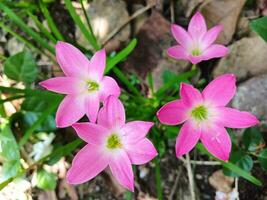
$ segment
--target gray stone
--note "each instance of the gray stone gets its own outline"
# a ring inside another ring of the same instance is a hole
[[[243,80],[249,77],[261,74],[267,72],[267,44],[260,37],[256,36],[251,38],[244,38],[236,42],[229,46],[230,51],[228,55],[220,60],[217,66],[213,71],[213,75],[216,76],[226,73],[233,73],[237,76],[238,80]]]
[[[111,32],[125,22],[129,16],[125,3],[121,0],[95,0],[87,6],[87,13],[90,19],[93,31],[99,43],[103,42]],[[120,47],[121,44],[128,41],[130,36],[130,25],[126,25],[128,26],[123,27],[119,33],[106,45],[107,51],[111,51],[115,50]],[[76,38],[79,43],[89,48],[91,46],[83,35],[78,27],[76,27]],[[79,13],[84,23],[87,24],[83,14],[81,10],[77,13]]]
[[[235,96],[232,102],[233,107],[243,111],[247,111],[252,113],[256,115],[261,122],[260,126],[263,130],[267,130],[267,91],[267,74],[263,74],[265,75],[258,76],[246,81],[238,86],[237,94]]]

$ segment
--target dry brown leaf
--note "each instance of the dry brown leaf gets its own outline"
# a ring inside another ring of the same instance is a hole
[[[216,170],[209,178],[209,183],[218,191],[225,192],[223,193],[228,193],[232,191],[232,185],[234,182],[234,178],[232,177],[226,176],[224,175],[222,170]]]

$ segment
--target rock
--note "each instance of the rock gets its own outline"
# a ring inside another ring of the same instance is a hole
[[[229,46],[231,52],[225,57],[220,60],[217,66],[213,71],[213,75],[216,76],[226,73],[232,73],[236,74],[236,75],[239,80],[243,80],[250,76],[261,74],[267,72],[267,44],[258,36],[251,38],[244,38],[236,42]]]
[[[216,43],[227,44],[232,40],[233,35],[234,35],[237,23],[238,20],[243,7],[245,4],[246,0],[212,0],[210,1],[205,1],[202,5],[200,9],[206,20],[208,27],[212,27],[218,24],[222,24],[224,27],[222,32],[219,36]]]
[[[180,3],[183,11],[183,14],[184,12],[186,17],[190,17],[192,14],[195,9],[196,11],[196,9],[200,4],[204,2],[204,0],[189,0],[191,1],[186,0],[182,0],[178,3]]]
[[[241,84],[238,87],[237,93],[234,98],[232,102],[232,106],[240,110],[250,112],[256,115],[261,122],[260,126],[265,132],[267,129],[267,105],[266,101],[267,97],[267,74],[266,74],[252,78]]]
[[[222,170],[216,170],[209,178],[209,182],[211,186],[212,186],[218,191],[226,193],[230,193],[232,190],[232,184],[234,183],[234,179],[235,178],[224,175]]]
[[[162,74],[165,70],[169,70],[177,74],[183,72],[187,69],[188,62],[182,61],[177,61],[171,58],[166,55],[166,49],[172,45],[172,44],[176,43],[170,33],[170,24],[161,14],[157,12],[153,12],[151,16],[145,22],[137,35],[138,44],[134,51],[131,54],[123,65],[123,69],[137,74],[140,79],[145,80],[148,72],[151,72],[154,79],[155,88],[158,89],[162,82]]]
[[[11,56],[22,51],[26,48],[25,44],[21,42],[17,39],[15,37],[11,37],[6,44],[6,48],[10,56]]]
[[[99,43],[102,43],[113,30],[121,26],[129,16],[125,3],[121,0],[95,0],[87,6],[87,13],[90,19],[93,31]],[[126,25],[128,26],[123,27],[121,31],[109,41],[105,47],[108,52],[116,50],[120,47],[122,43],[128,42],[130,35],[130,25]],[[79,44],[82,44],[89,49],[90,45],[83,35],[78,27],[76,29],[76,38]],[[81,10],[79,12],[84,24],[87,24],[86,20]]]

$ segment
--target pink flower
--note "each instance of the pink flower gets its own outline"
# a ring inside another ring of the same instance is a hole
[[[229,135],[224,127],[233,128],[246,128],[258,124],[259,122],[256,117],[248,112],[242,112],[232,108],[225,107],[233,97],[236,91],[235,80],[235,76],[232,74],[227,74],[218,77],[206,86],[206,87],[201,94],[200,92],[192,86],[184,83],[181,84],[180,93],[181,100],[175,100],[166,104],[158,111],[157,115],[161,123],[169,125],[175,125],[184,123],[176,140],[176,156],[179,157],[189,152],[197,143],[199,138],[209,152],[219,159],[227,161],[231,150],[231,141]]]
[[[58,42],[55,47],[57,60],[61,68],[66,76],[62,77],[57,77],[49,79],[40,83],[40,85],[47,89],[58,93],[67,94],[61,103],[56,114],[56,123],[58,127],[66,127],[71,125],[77,121],[86,114],[91,122],[95,122],[96,120],[99,109],[100,102],[103,102],[110,95],[120,96],[120,88],[114,79],[108,76],[103,76],[106,63],[106,57],[105,50],[103,49],[95,53],[90,61],[76,48],[70,44],[63,42]]]
[[[77,123],[72,126],[77,132],[79,137],[88,143],[88,144],[79,151],[73,160],[72,165],[67,174],[67,181],[71,184],[80,184],[90,180],[96,176],[108,166],[114,176],[121,185],[132,191],[134,190],[134,180],[132,168],[131,164],[140,165],[148,162],[156,156],[157,152],[152,143],[145,137],[149,130],[153,126],[153,122],[135,121],[125,123],[125,112],[122,104],[115,96],[110,96],[105,102],[103,108],[100,109],[97,121],[97,124],[91,123]]]
[[[225,56],[228,52],[228,50],[225,46],[217,44],[212,44],[216,39],[222,29],[221,25],[216,26],[207,31],[205,20],[201,13],[197,12],[192,18],[189,23],[188,32],[178,25],[173,24],[171,28],[172,33],[174,37],[179,44],[171,47],[167,51],[168,55],[172,57],[177,59],[188,60],[194,64],[196,64],[204,60],[208,60],[213,58],[217,58]]]

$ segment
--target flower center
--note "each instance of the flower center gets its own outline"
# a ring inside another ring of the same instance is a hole
[[[191,116],[196,120],[201,121],[206,120],[208,116],[208,112],[206,107],[202,105],[195,107],[191,112]]]
[[[106,145],[108,149],[114,149],[121,148],[122,146],[119,136],[116,134],[112,134],[108,137],[107,141],[107,145]]]
[[[197,56],[201,55],[201,50],[198,48],[194,49],[193,49],[191,53],[192,53],[193,56]]]
[[[97,91],[99,88],[99,84],[97,82],[91,81],[87,81],[87,90],[90,92]]]

